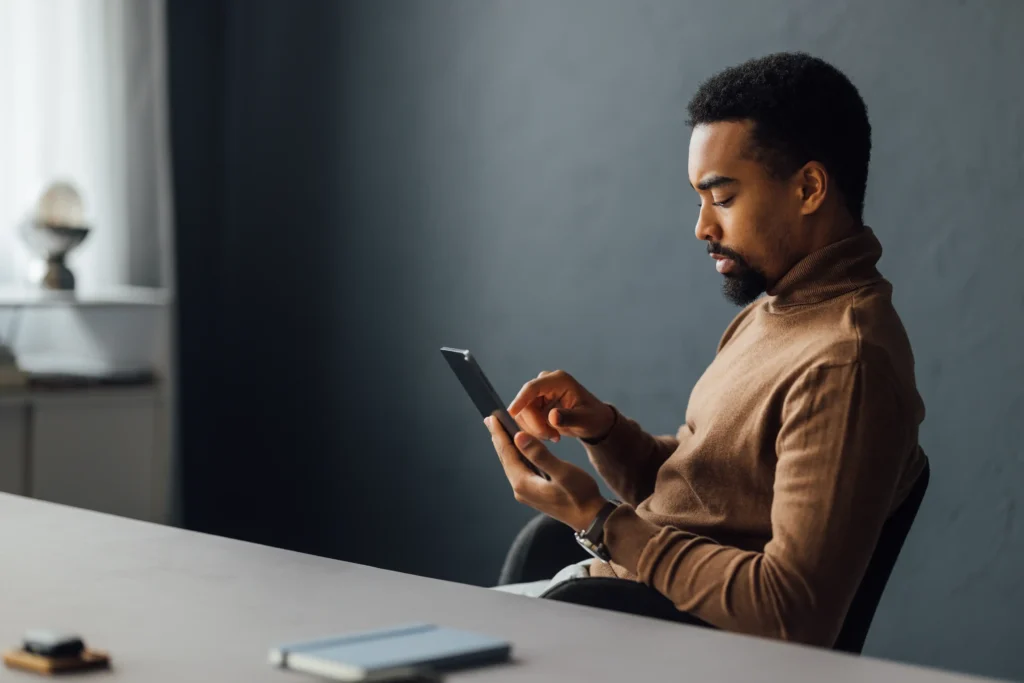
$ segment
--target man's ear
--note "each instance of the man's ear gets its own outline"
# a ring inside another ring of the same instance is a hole
[[[829,177],[827,171],[821,163],[812,161],[804,165],[796,174],[797,188],[799,192],[799,200],[801,204],[801,215],[809,215],[815,213],[823,204],[829,190]]]

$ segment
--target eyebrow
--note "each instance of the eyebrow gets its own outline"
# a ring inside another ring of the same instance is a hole
[[[696,190],[701,191],[706,191],[729,184],[737,182],[734,178],[718,175],[713,175],[704,179],[696,186]]]

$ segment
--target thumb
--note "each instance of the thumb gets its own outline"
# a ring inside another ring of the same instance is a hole
[[[557,475],[563,463],[551,453],[542,442],[526,432],[518,432],[513,439],[514,445],[526,458],[548,475]]]
[[[577,408],[572,409],[562,408],[553,408],[549,414],[549,422],[560,431],[565,431],[577,437],[577,432],[584,432],[588,430],[593,416],[589,410]]]

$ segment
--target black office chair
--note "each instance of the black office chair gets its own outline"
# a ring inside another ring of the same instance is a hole
[[[882,594],[924,497],[930,479],[930,468],[927,463],[907,498],[883,526],[883,530],[833,649],[854,654],[860,654]],[[590,578],[568,581],[549,590],[542,596],[545,598],[695,625],[709,626],[689,614],[678,610],[672,602],[652,588],[638,582],[609,578]],[[561,568],[587,557],[575,542],[569,529],[560,523],[541,515],[530,521],[514,542],[499,579],[499,585],[548,579]]]

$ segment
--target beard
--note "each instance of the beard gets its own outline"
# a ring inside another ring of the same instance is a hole
[[[738,306],[743,307],[751,303],[767,290],[767,279],[764,274],[752,266],[738,253],[715,242],[710,242],[707,248],[709,254],[719,254],[733,261],[735,265],[732,272],[724,274],[723,293],[728,300]]]

